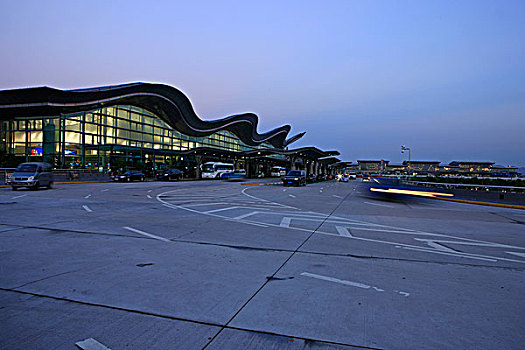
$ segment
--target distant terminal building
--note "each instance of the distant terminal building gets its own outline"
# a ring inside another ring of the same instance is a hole
[[[404,160],[403,165],[408,172],[414,172],[419,174],[426,173],[435,173],[438,171],[439,167],[440,161],[405,161]]]
[[[438,161],[423,161],[421,160],[405,161],[401,164],[393,164],[388,161],[382,160],[358,160],[357,164],[353,164],[341,162],[341,164],[347,164],[345,168],[348,171],[352,170],[359,173],[366,174],[399,175],[410,175],[451,176],[471,176],[504,177],[514,177],[519,175],[517,167],[494,165],[494,162],[466,161],[454,161],[447,164],[443,165]]]
[[[385,172],[386,169],[388,165],[389,161],[385,160],[357,160],[358,166],[358,170],[360,173],[367,174],[376,174]]]
[[[39,87],[0,91],[0,153],[12,155],[19,161],[43,161],[51,163],[57,168],[95,169],[101,172],[108,172],[116,169],[137,168],[153,172],[158,168],[175,167],[185,171],[186,175],[199,177],[200,165],[208,161],[226,161],[235,163],[236,168],[245,169],[250,176],[261,176],[270,174],[271,166],[282,166],[289,169],[300,167],[316,173],[327,171],[328,162],[319,159],[340,155],[338,151],[324,151],[314,147],[290,149],[290,145],[302,137],[304,133],[289,137],[290,125],[285,125],[262,134],[257,131],[258,117],[250,112],[207,122],[197,116],[189,99],[179,89],[161,84],[133,83],[121,85],[72,90],[61,90],[48,87]]]

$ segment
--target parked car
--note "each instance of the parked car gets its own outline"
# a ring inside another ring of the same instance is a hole
[[[319,174],[317,177],[317,181],[326,181],[327,179],[327,175],[323,173]]]
[[[114,178],[115,181],[124,181],[128,182],[133,181],[145,181],[146,175],[140,171],[132,170],[116,176]]]
[[[306,181],[311,183],[316,182],[317,177],[316,176],[315,174],[309,174],[306,179]]]
[[[301,186],[306,186],[306,171],[304,170],[290,170],[287,175],[283,177],[283,185],[285,186],[294,185]]]
[[[8,180],[7,184],[11,185],[13,191],[15,191],[21,187],[27,187],[36,190],[41,186],[45,186],[52,189],[53,181],[52,165],[46,163],[36,162],[34,163],[23,163],[18,166]]]
[[[181,170],[177,169],[168,169],[158,173],[156,177],[159,181],[180,180],[183,178],[183,173]]]

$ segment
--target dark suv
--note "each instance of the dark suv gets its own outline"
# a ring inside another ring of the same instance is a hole
[[[306,186],[306,171],[304,170],[290,170],[287,175],[283,177],[283,185],[285,186],[294,185],[301,186]]]

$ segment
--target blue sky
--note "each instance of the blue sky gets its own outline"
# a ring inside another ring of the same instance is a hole
[[[292,124],[292,133],[308,132],[294,147],[314,145],[323,149],[338,149],[343,160],[386,159],[396,164],[407,158],[399,152],[401,143],[411,146],[413,159],[449,161],[456,160],[490,160],[505,165],[525,165],[525,1],[519,1],[241,1],[0,1],[1,89],[46,85],[65,89],[140,81],[165,83],[181,89],[192,101],[199,116],[204,119],[213,119],[244,112],[253,112],[260,116],[260,132],[285,124]]]

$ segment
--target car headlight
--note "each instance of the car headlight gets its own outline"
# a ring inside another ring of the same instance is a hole
[[[296,179],[296,181],[300,179],[298,178],[294,178],[295,181]]]
[[[30,176],[29,178],[28,176],[28,181],[30,181],[34,180],[34,176]]]

